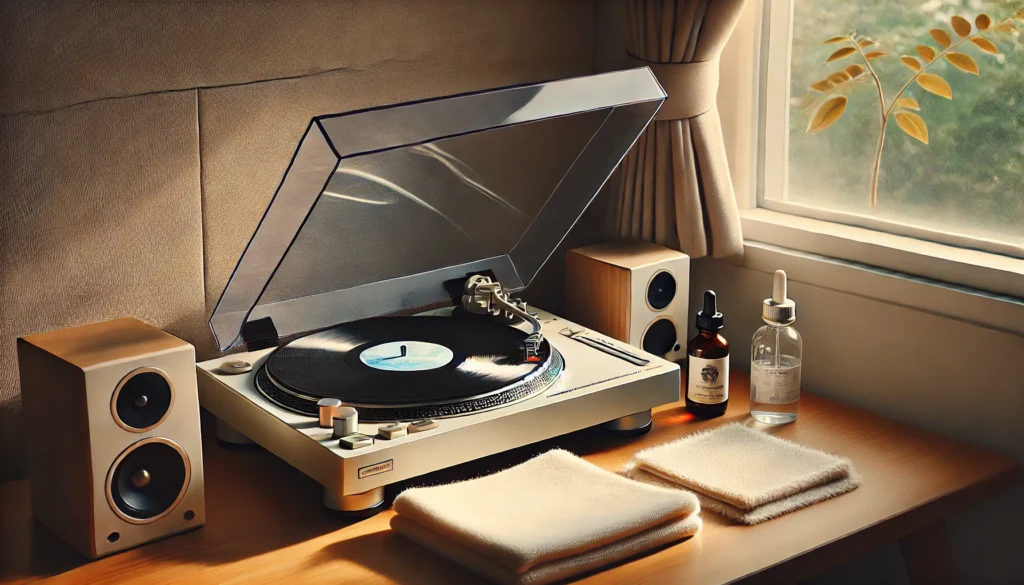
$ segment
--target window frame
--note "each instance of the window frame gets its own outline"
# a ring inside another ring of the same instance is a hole
[[[794,0],[762,0],[734,36],[734,41],[723,55],[723,72],[751,62],[754,66],[749,79],[724,79],[718,102],[724,120],[730,117],[752,120],[750,124],[735,130],[733,137],[726,127],[726,140],[745,240],[749,243],[763,244],[888,271],[892,277],[923,279],[936,285],[986,295],[1017,306],[1013,310],[1015,316],[1024,304],[1024,248],[1007,242],[953,234],[875,217],[813,207],[787,200],[790,79],[791,36]],[[912,307],[914,299],[892,299]],[[751,133],[753,140],[743,141],[743,132]],[[1024,333],[1024,324],[1010,328]],[[766,192],[777,196],[766,199]]]
[[[789,131],[791,87],[790,68],[792,41],[792,29],[795,0],[765,0],[764,20],[763,67],[761,83],[763,90],[763,113],[774,112],[782,115],[763,116],[760,132],[763,137],[761,157],[762,165],[761,182],[757,192],[756,207],[784,213],[853,226],[963,248],[973,249],[1024,260],[1024,246],[999,240],[943,231],[870,215],[812,206],[788,200]],[[781,145],[781,148],[767,148],[767,145]],[[766,194],[778,195],[769,199]]]

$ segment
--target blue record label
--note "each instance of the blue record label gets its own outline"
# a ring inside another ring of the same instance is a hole
[[[359,359],[366,365],[372,368],[387,371],[411,372],[437,369],[450,363],[454,358],[454,353],[448,348],[442,345],[419,341],[398,341],[383,343],[366,349],[359,355]]]

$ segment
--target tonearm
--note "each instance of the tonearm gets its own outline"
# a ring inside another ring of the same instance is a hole
[[[535,363],[540,361],[539,349],[543,339],[540,322],[535,315],[528,312],[526,303],[518,299],[511,299],[503,289],[500,283],[485,275],[474,275],[467,279],[464,286],[464,294],[462,298],[462,305],[469,313],[488,314],[498,316],[516,316],[528,322],[532,327],[532,332],[524,342],[524,357],[527,362]]]

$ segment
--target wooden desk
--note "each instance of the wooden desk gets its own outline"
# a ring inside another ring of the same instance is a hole
[[[942,518],[1020,477],[1021,467],[1011,459],[952,441],[821,397],[804,394],[798,422],[771,431],[783,437],[849,457],[863,477],[863,486],[850,493],[751,528],[734,525],[705,512],[705,527],[697,537],[582,579],[586,583],[684,583],[692,585],[732,582],[789,582],[812,575],[899,538],[912,576],[931,583],[941,568]],[[389,511],[348,526],[324,515],[320,505],[321,489],[317,484],[266,451],[238,452],[225,449],[208,434],[204,445],[208,522],[203,528],[87,564],[46,529],[32,521],[25,480],[0,485],[0,563],[5,581],[24,582],[40,579],[54,583],[247,583],[354,584],[479,582],[476,576],[388,531]],[[679,404],[659,408],[651,433],[636,440],[613,439],[594,428],[428,476],[427,481],[445,481],[497,470],[555,446],[571,450],[608,469],[619,469],[635,451],[702,429],[737,421],[748,421],[748,377],[741,372],[734,373],[730,405],[726,416],[710,421],[693,420]]]

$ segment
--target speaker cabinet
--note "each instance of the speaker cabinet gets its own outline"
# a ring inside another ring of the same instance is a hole
[[[579,324],[669,360],[685,358],[688,326],[689,257],[680,252],[639,240],[618,240],[572,250],[567,253],[566,278],[566,316]]]
[[[122,319],[22,337],[17,343],[33,516],[85,556],[95,558],[202,525],[205,521],[203,472],[194,348],[190,344],[136,319]]]

